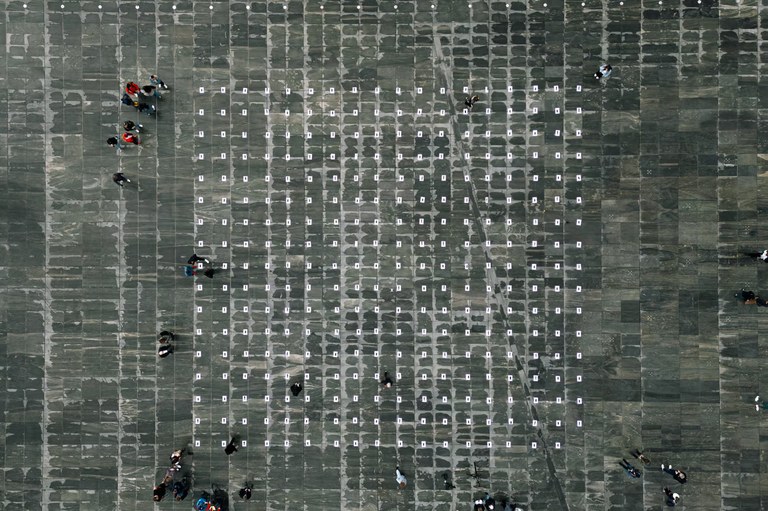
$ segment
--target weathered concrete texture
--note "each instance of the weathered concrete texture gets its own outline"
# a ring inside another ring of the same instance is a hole
[[[3,476],[0,480],[2,508],[146,510],[172,450],[187,444],[194,453],[183,460],[196,494],[217,486],[229,492],[232,509],[469,509],[472,498],[489,490],[527,510],[643,510],[663,507],[662,486],[675,484],[685,510],[766,509],[764,415],[754,411],[753,396],[765,393],[766,311],[738,304],[732,295],[743,287],[764,290],[768,267],[739,254],[765,248],[766,162],[764,11],[754,3],[535,1],[526,3],[437,1],[379,2],[82,2],[5,1],[1,19],[0,106],[0,325]],[[125,81],[145,83],[155,71],[171,86],[157,103],[158,117],[144,117],[118,102]],[[104,143],[126,119],[144,122],[142,144],[117,153]],[[653,461],[640,480],[629,480],[616,463],[640,446]],[[209,257],[218,270],[213,279],[183,276],[182,266],[193,252]],[[156,336],[164,328],[177,332],[176,352],[166,360],[156,357]],[[691,481],[682,488],[658,470],[662,461],[687,470]],[[255,483],[253,500],[241,503],[236,492],[246,480]],[[603,61],[614,65],[612,77],[599,83],[592,75]],[[240,435],[240,451],[227,458],[222,448],[233,434]],[[398,464],[409,478],[408,488],[397,491],[394,470]],[[109,178],[119,170],[132,180],[121,190]],[[187,510],[191,499],[177,504],[169,494],[161,507]],[[396,380],[393,388],[380,388],[385,370]],[[294,381],[305,383],[300,397],[287,392]],[[474,93],[480,99],[470,112],[463,100]],[[445,490],[445,473],[450,473],[457,489]]]

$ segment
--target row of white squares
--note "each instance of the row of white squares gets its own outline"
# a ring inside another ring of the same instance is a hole
[[[399,448],[406,447],[435,448],[463,447],[470,448],[519,448],[519,443],[508,441],[495,443],[491,441],[481,442],[477,442],[467,441],[463,442],[451,441],[434,442],[430,441],[422,441],[415,443],[399,440],[390,444],[377,439],[372,443],[367,443],[356,440],[350,442],[343,440],[322,441],[316,445],[328,447],[330,446],[337,447],[345,446],[360,447],[382,447],[395,446]],[[288,440],[279,441],[263,440],[263,444],[256,443],[265,447],[282,447],[286,448],[290,447],[303,446],[308,447],[314,445],[311,440],[305,439],[303,443],[299,442],[293,443]],[[530,449],[535,449],[539,448],[539,444],[536,440],[530,443]],[[561,449],[563,444],[558,441],[553,444],[555,449]],[[248,447],[248,440],[241,440],[240,447]],[[221,447],[224,449],[230,440],[221,440]],[[201,447],[201,440],[194,440],[195,447]],[[576,427],[581,428],[583,424],[579,419],[576,423]]]
[[[365,91],[356,86],[352,86],[348,91],[331,87],[317,91],[312,87],[297,89],[288,87],[284,88],[276,88],[266,87],[262,90],[264,94],[281,93],[288,95],[295,93],[310,96],[317,92],[321,95],[333,95],[354,94],[368,92],[372,92],[377,95],[383,91],[379,85],[370,90]],[[486,86],[481,89],[464,86],[461,94],[491,94],[501,92],[511,93],[518,92],[544,92],[561,93],[565,91],[560,85],[555,84],[548,88],[533,84],[529,89],[522,88],[516,89],[512,86],[508,86],[504,89],[493,89]],[[239,91],[235,88],[229,89],[225,86],[220,86],[218,92],[222,94],[235,93],[249,94],[249,87],[244,87]],[[429,94],[430,89],[420,85],[411,90],[418,95]],[[199,86],[197,91],[201,94],[214,93],[218,90],[214,87],[207,90],[205,86]],[[395,86],[394,91],[396,95],[409,94],[411,89]],[[442,86],[439,90],[439,95],[448,95],[453,94],[446,88]],[[573,86],[573,92],[583,92],[582,84]],[[250,90],[251,94],[258,91]]]
[[[314,161],[314,153],[276,155],[272,152],[257,156],[249,155],[249,153],[241,153],[239,157],[240,161],[246,161],[260,158],[266,161],[286,161],[301,160]],[[426,154],[419,153],[414,156],[407,156],[402,153],[397,153],[394,160],[401,161],[408,159],[425,162],[445,160],[448,155],[439,152],[435,158]],[[488,152],[481,156],[474,157],[469,153],[463,153],[462,159],[470,162],[483,161],[500,161],[504,159]],[[359,153],[355,152],[352,156],[346,156],[342,157],[336,153],[330,152],[327,158],[330,161],[346,162],[351,161],[360,161],[363,159],[358,157]],[[571,157],[582,161],[582,152],[577,152],[571,156],[561,152],[557,151],[552,155],[555,160],[565,160]],[[235,155],[230,158],[229,153],[224,152],[211,157],[210,161],[238,159]],[[531,151],[529,155],[530,159],[545,159],[548,155],[543,155],[538,151]],[[508,152],[505,159],[513,162],[520,157]],[[374,161],[384,161],[379,153],[375,153],[372,159]],[[202,161],[206,160],[206,153],[198,153],[197,160]],[[247,176],[243,176],[244,181],[247,181]],[[581,180],[579,175],[576,180]],[[512,175],[507,178],[511,180]],[[370,160],[370,156],[365,158]]]
[[[470,396],[465,396],[464,403],[473,403],[477,404],[477,399],[473,400]],[[195,395],[193,401],[197,404],[205,402],[201,396]],[[565,402],[561,397],[557,397],[553,402],[556,404],[564,404]],[[221,403],[227,403],[230,398],[226,395],[221,395]],[[352,402],[356,403],[361,401],[358,395],[352,395]],[[373,396],[372,402],[377,403],[381,402],[381,396]],[[340,397],[337,395],[332,397],[332,401],[335,403],[340,403]],[[397,403],[403,403],[403,397],[398,395],[395,399]],[[245,403],[249,401],[249,396],[243,395],[241,400]],[[265,395],[263,401],[267,403],[272,399],[269,395]],[[578,405],[583,404],[583,398],[577,398],[575,402]],[[449,402],[447,397],[442,397],[442,404],[448,404]],[[310,396],[305,396],[303,401],[308,403],[311,402]],[[506,404],[513,404],[513,397],[509,397]],[[289,396],[285,396],[284,400],[287,404],[291,401]],[[539,399],[534,396],[533,401],[534,404],[539,404]],[[326,397],[319,400],[326,403],[330,400]],[[422,402],[428,403],[426,396],[422,396]],[[493,403],[489,397],[485,403],[489,405]],[[443,419],[443,424],[449,424],[448,419]],[[426,424],[426,419],[422,419],[422,424]],[[470,425],[472,423],[467,418],[467,424]],[[304,423],[309,423],[307,418]],[[547,401],[549,404],[553,401]],[[491,425],[489,420],[488,425]]]

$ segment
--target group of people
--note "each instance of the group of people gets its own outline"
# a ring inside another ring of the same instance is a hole
[[[672,476],[675,480],[681,484],[687,483],[687,476],[685,472],[678,469],[674,469],[671,465],[661,464],[661,470]],[[641,478],[641,471],[635,467],[625,459],[618,463],[627,473],[630,478]],[[680,499],[680,495],[667,487],[663,487],[663,491],[666,497],[666,502],[668,506],[675,506]],[[630,453],[645,465],[651,464],[650,459],[643,454],[640,450],[636,449]]]
[[[157,90],[162,89],[167,90],[168,86],[155,74],[149,76],[150,85],[140,86],[134,82],[128,82],[125,87],[121,102],[126,105],[135,107],[140,112],[149,115],[155,114],[157,110],[155,105],[144,101],[148,98],[163,99]],[[144,126],[131,120],[127,120],[123,122],[123,131],[120,135],[108,137],[107,143],[110,147],[115,148],[118,154],[128,145],[139,145],[141,141],[139,136],[144,130]],[[127,183],[131,182],[121,171],[112,175],[113,182],[122,187]]]
[[[150,85],[139,86],[137,83],[131,81],[126,83],[121,102],[128,106],[132,106],[140,112],[152,116],[157,110],[155,105],[145,101],[150,98],[162,99],[159,89],[167,90],[168,86],[155,74],[149,76]]]
[[[520,509],[513,506],[513,504],[505,499],[500,499],[498,505],[494,496],[486,492],[483,497],[479,497],[473,500],[473,511],[493,511],[497,509],[501,511],[517,511]]]
[[[182,457],[189,452],[185,449],[176,449],[170,456],[170,465],[167,469],[163,478],[160,483],[153,487],[153,501],[158,502],[164,498],[170,487],[174,498],[178,501],[184,500],[190,493],[191,486],[187,476],[177,477],[182,469]],[[219,511],[226,509],[228,498],[225,491],[215,486],[214,493],[202,492],[200,497],[195,501],[194,508],[199,511]],[[249,481],[239,491],[240,498],[247,500],[251,499],[253,486]],[[237,451],[235,446],[238,438],[234,436],[225,449],[225,453],[229,455]]]
[[[182,467],[181,461],[186,449],[178,449],[173,451],[170,457],[170,466],[167,470],[161,482],[153,488],[153,500],[157,502],[161,501],[164,497],[170,486],[175,500],[180,501],[188,496],[190,488],[190,484],[186,476],[176,480],[176,474],[180,472]]]
[[[679,469],[675,469],[670,465],[661,464],[661,469],[673,477],[678,483],[683,484],[687,483],[687,476],[685,472]],[[663,491],[666,497],[666,501],[667,505],[672,507],[676,505],[680,499],[680,495],[667,487],[663,487]]]

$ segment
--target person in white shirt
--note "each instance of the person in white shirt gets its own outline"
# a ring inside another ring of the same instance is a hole
[[[403,489],[405,488],[407,484],[407,480],[404,474],[400,471],[399,467],[396,467],[396,480],[399,486],[399,489]]]
[[[757,260],[758,259],[762,260],[764,262],[768,263],[768,250],[765,250],[761,252],[753,252],[747,253],[745,254]]]
[[[612,67],[608,64],[602,64],[599,68],[598,72],[596,72],[594,76],[598,81],[602,78],[606,78],[606,79],[610,77],[612,71]]]

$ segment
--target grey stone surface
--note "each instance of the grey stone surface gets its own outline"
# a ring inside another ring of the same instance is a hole
[[[766,174],[765,8],[756,2],[562,2],[363,1],[359,2],[50,1],[3,2],[0,100],[0,297],[2,508],[29,510],[147,509],[173,448],[190,446],[184,466],[196,494],[219,486],[230,494],[230,509],[469,509],[471,500],[489,490],[527,510],[657,509],[663,505],[662,486],[676,483],[657,469],[662,461],[687,470],[691,481],[680,490],[682,509],[767,508],[764,413],[754,411],[753,396],[765,393],[766,311],[739,304],[732,295],[743,287],[764,290],[768,269],[741,254],[765,248]],[[122,85],[129,80],[145,83],[155,71],[169,84],[153,119],[119,103]],[[129,118],[145,123],[142,145],[116,153],[104,143]],[[640,480],[629,480],[616,463],[640,446],[653,461]],[[193,251],[211,258],[218,271],[213,279],[183,277],[182,266]],[[156,357],[156,334],[164,328],[177,332],[176,352],[166,360]],[[611,78],[598,83],[591,75],[605,60],[615,66]],[[251,502],[240,501],[236,492],[246,480],[255,484]],[[398,492],[393,470],[400,465],[410,484]],[[227,458],[222,448],[236,433],[240,451]],[[120,170],[132,180],[121,190],[109,178]],[[392,389],[379,386],[385,370],[397,380]],[[298,399],[287,388],[298,379],[306,386]],[[169,496],[157,507],[189,509]],[[470,112],[462,104],[470,93],[481,98]],[[444,473],[450,473],[457,489],[444,490]]]

